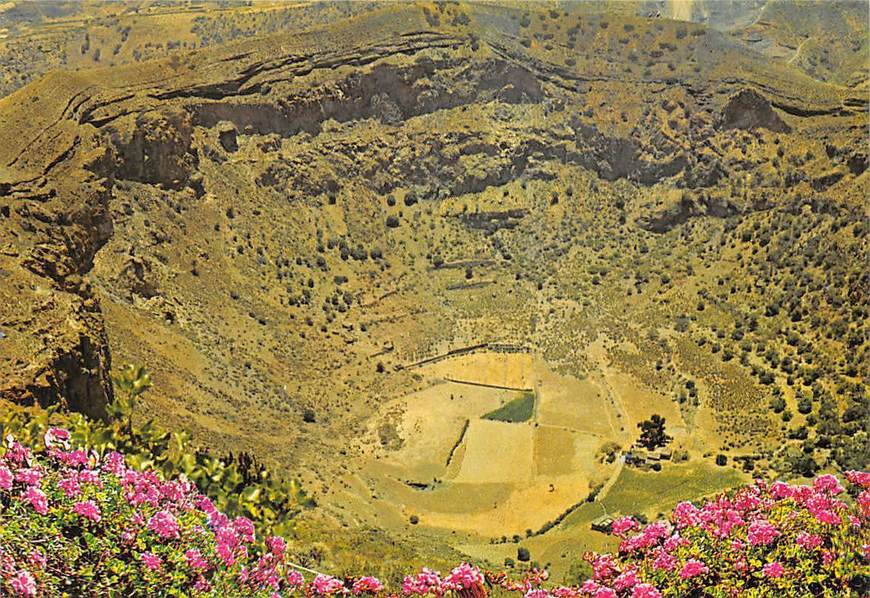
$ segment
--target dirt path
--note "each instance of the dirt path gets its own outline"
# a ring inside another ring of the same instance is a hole
[[[620,454],[618,457],[619,462],[617,467],[602,487],[601,489],[596,497],[596,501],[603,501],[607,496],[610,490],[618,479],[625,466],[624,455]]]
[[[794,55],[785,63],[790,65],[798,58],[803,47],[811,38],[808,37],[801,42],[796,49]]]
[[[613,411],[621,414],[624,421],[623,425],[626,430],[630,430],[633,424],[625,406],[618,394],[614,392],[607,380],[604,371],[609,366],[605,363],[607,354],[603,344],[599,344],[600,336],[589,346],[589,353],[594,359],[597,366],[590,375],[599,385],[605,392],[610,403],[614,407]],[[622,437],[629,433],[620,433],[617,428],[617,423],[615,416],[609,416],[609,421],[611,429],[615,438]]]

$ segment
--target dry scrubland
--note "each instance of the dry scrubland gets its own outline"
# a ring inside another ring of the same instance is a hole
[[[867,466],[867,201],[866,6],[805,7],[802,20],[772,4],[760,15],[697,1],[687,22],[647,16],[661,9],[642,3],[556,5],[427,3],[395,5],[185,5],[184,10],[148,2],[116,15],[117,5],[60,7],[44,21],[12,10],[3,49],[7,92],[51,68],[101,67],[46,75],[0,101],[0,394],[7,401],[59,405],[100,416],[111,394],[110,364],[143,363],[156,381],[136,417],[155,417],[222,451],[248,451],[289,476],[299,475],[320,506],[304,515],[296,530],[313,563],[360,572],[454,561],[462,554],[502,564],[522,547],[564,579],[577,574],[581,552],[613,541],[589,526],[604,513],[655,515],[677,500],[707,495],[757,475],[797,476]],[[637,423],[663,415],[672,453],[654,472],[621,463],[641,434]],[[45,49],[30,71],[21,68],[38,37]]]

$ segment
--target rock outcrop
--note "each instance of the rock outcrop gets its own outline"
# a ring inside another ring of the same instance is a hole
[[[729,99],[723,110],[720,123],[720,127],[724,129],[749,129],[764,128],[774,132],[787,133],[792,130],[774,110],[768,100],[756,91],[751,89],[743,89]]]

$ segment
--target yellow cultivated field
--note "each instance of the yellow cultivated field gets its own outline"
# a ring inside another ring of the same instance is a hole
[[[596,474],[598,467],[594,460],[594,456],[603,441],[599,436],[559,427],[541,425],[534,430],[534,472],[537,477],[575,475],[581,472],[590,477]]]
[[[441,361],[424,368],[428,375],[466,381],[470,381],[514,388],[531,388],[533,380],[538,371],[533,371],[534,361],[532,355],[521,353],[475,353]]]
[[[499,407],[501,403],[514,397],[515,393],[490,388],[444,382],[439,383],[407,396],[397,402],[405,409],[398,432],[406,440],[401,449],[388,455],[384,462],[395,464],[408,475],[423,480],[444,474],[450,453],[457,442],[467,419],[474,418]],[[386,407],[395,407],[394,402]]]
[[[589,380],[579,380],[572,377],[559,375],[543,367],[536,368],[538,375],[536,387],[539,399],[537,411],[538,421],[543,424],[603,435],[612,435],[614,414],[607,406],[602,389]]]
[[[630,433],[635,434],[637,422],[647,419],[654,414],[659,414],[668,421],[668,433],[672,435],[685,433],[685,425],[680,414],[678,404],[672,399],[652,390],[636,379],[618,370],[609,367],[602,370],[602,376],[610,390],[617,396],[617,401],[625,411],[623,424]]]
[[[544,361],[527,354],[480,353],[450,358],[417,370],[431,386],[384,405],[383,414],[401,412],[396,428],[403,441],[401,448],[369,460],[365,467],[380,495],[402,512],[419,516],[421,525],[434,528],[461,530],[486,537],[508,535],[538,529],[587,496],[592,483],[607,480],[617,465],[597,463],[596,455],[600,446],[613,437],[611,421],[617,421],[610,402],[601,399],[602,389],[593,382],[554,373]],[[531,421],[517,423],[482,419],[484,415],[523,395],[517,391],[493,387],[534,388],[536,407]]]
[[[483,483],[492,482],[527,484],[532,480],[533,443],[532,439],[533,429],[530,425],[481,420],[471,422],[467,433],[465,453],[460,471],[456,481],[463,482]]]

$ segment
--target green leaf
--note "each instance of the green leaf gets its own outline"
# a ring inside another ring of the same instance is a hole
[[[249,502],[254,502],[258,501],[261,493],[261,488],[254,486],[249,486],[244,488],[241,492],[241,500]]]

